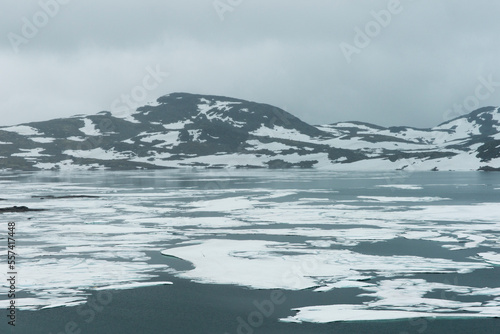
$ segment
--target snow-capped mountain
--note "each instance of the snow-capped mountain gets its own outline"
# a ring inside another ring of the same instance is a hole
[[[482,108],[429,129],[419,129],[408,127],[384,127],[358,122],[343,122],[313,127],[281,109],[269,105],[225,97],[175,93],[158,98],[157,104],[144,106],[131,113],[121,112],[101,112],[95,115],[73,117],[0,128],[0,169],[26,170],[53,169],[117,169],[198,167],[215,168],[269,168],[310,167],[339,170],[471,170],[500,168],[500,109],[493,107]]]

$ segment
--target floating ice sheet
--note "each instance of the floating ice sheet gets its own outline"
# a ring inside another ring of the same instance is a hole
[[[259,289],[305,289],[343,281],[352,281],[354,277],[366,275],[376,275],[380,277],[391,277],[401,275],[413,275],[421,273],[467,273],[479,269],[490,268],[488,264],[481,262],[457,262],[445,259],[410,256],[383,256],[367,255],[346,250],[318,249],[311,249],[305,244],[296,244],[254,240],[243,240],[211,239],[180,247],[173,248],[162,251],[164,255],[173,256],[186,260],[194,265],[196,269],[176,273],[181,277],[204,283],[231,284],[241,285]]]
[[[254,288],[310,289],[316,293],[349,288],[358,289],[366,304],[319,306],[313,309],[301,308],[289,321],[338,321],[326,316],[327,310],[342,310],[337,319],[392,319],[418,316],[451,315],[491,316],[498,314],[499,286],[475,287],[427,282],[420,277],[459,277],[495,269],[500,261],[498,256],[500,225],[498,214],[500,207],[493,196],[486,202],[466,203],[452,200],[441,201],[446,197],[454,198],[453,193],[429,190],[447,186],[440,181],[417,189],[414,180],[406,180],[399,174],[392,176],[381,173],[357,175],[337,173],[291,171],[273,172],[268,171],[171,172],[67,174],[32,174],[28,182],[5,176],[2,183],[4,206],[21,205],[49,210],[30,214],[8,213],[1,215],[4,219],[17,222],[23,247],[19,247],[20,265],[20,287],[29,295],[18,302],[22,309],[76,305],[85,301],[88,290],[130,288],[166,283],[154,282],[163,271],[202,283],[232,284]],[[161,263],[160,251],[193,263],[194,270],[178,270]],[[30,195],[75,195],[94,195],[100,198],[43,200],[33,199]],[[391,256],[390,247],[409,244],[409,250],[398,248],[399,254],[418,254]],[[369,187],[350,188],[362,179],[370,183]],[[432,258],[419,245],[436,247]],[[440,293],[458,295],[456,300],[438,297]],[[484,300],[481,305],[467,300],[468,295]],[[55,178],[62,182],[44,182],[44,177]],[[348,182],[349,189],[339,187],[338,182]],[[389,186],[400,181],[404,187]],[[0,298],[6,294],[0,286]],[[430,292],[438,295],[430,299]],[[74,165],[68,160],[68,169]]]
[[[500,315],[500,303],[499,299],[493,299],[486,303],[478,302],[466,302],[445,298],[447,294],[456,293],[460,297],[469,295],[496,294],[497,290],[487,292],[480,288],[452,285],[440,283],[430,283],[421,279],[396,279],[394,280],[384,280],[376,284],[368,284],[359,287],[372,293],[359,294],[360,297],[374,297],[374,299],[359,305],[340,304],[303,307],[295,309],[298,314],[280,320],[287,322],[307,322],[322,323],[342,321],[356,321],[389,320],[421,317],[434,318],[438,317],[445,318],[489,317]],[[426,294],[436,290],[442,291],[441,298],[425,298]]]

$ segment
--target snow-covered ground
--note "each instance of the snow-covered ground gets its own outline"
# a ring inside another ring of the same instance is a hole
[[[469,171],[483,167],[500,168],[499,144],[494,141],[500,139],[500,113],[498,108],[486,108],[428,129],[419,129],[408,127],[384,127],[357,122],[341,122],[313,127],[278,108],[267,105],[220,97],[175,93],[160,98],[156,103],[125,113],[101,113],[91,116],[76,116],[72,118],[0,128],[2,156],[18,158],[11,162],[2,159],[7,168],[54,168],[63,161],[74,158],[71,164],[83,169],[95,168],[95,164],[110,169],[160,168],[164,167],[183,168],[195,167],[238,168],[246,166],[268,168],[311,167],[323,170],[354,171],[410,170]],[[48,155],[26,155],[27,150],[34,152],[47,151]],[[122,160],[117,168],[116,160]],[[26,166],[20,163],[24,158]]]

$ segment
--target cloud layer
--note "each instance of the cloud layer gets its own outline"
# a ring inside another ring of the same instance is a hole
[[[500,48],[497,42],[499,4],[484,0],[475,1],[389,0],[372,1],[324,0],[299,1],[229,0],[172,1],[146,0],[141,2],[48,0],[17,2],[10,0],[0,6],[4,16],[0,22],[0,74],[0,109],[4,125],[110,110],[113,101],[142,84],[148,68],[158,67],[170,74],[155,89],[151,89],[136,102],[145,103],[170,92],[181,91],[229,96],[274,104],[313,124],[350,120],[358,120],[384,125],[409,125],[417,127],[430,127],[478,106],[500,105]],[[347,55],[340,45],[348,45],[355,51]]]

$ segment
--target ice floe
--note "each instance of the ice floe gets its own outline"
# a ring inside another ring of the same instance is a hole
[[[50,306],[60,305],[64,301],[85,303],[88,290],[99,288],[104,289],[126,289],[131,288],[131,281],[147,280],[155,277],[154,270],[167,268],[163,265],[151,265],[145,262],[124,262],[73,257],[60,258],[55,253],[50,257],[47,253],[46,257],[32,259],[28,262],[21,261],[18,267],[18,279],[17,286],[18,292],[28,292],[37,296],[26,299],[19,298],[18,309],[33,309]],[[4,304],[9,301],[0,301],[0,305]]]
[[[389,185],[379,185],[376,187],[389,188],[401,189],[412,190],[418,190],[423,189],[423,187],[418,185],[400,184],[391,184]]]
[[[449,200],[449,198],[433,197],[400,197],[378,196],[358,196],[358,198],[362,199],[375,201],[382,202],[431,202],[438,201]]]
[[[362,174],[356,178],[352,173],[225,171],[189,172],[169,171],[136,173],[36,173],[18,177],[22,182],[7,175],[1,181],[5,206],[22,204],[49,209],[35,215],[5,214],[4,219],[16,221],[22,237],[23,246],[19,247],[20,265],[20,286],[27,297],[18,299],[20,309],[34,309],[82,304],[91,290],[136,288],[169,283],[158,275],[163,272],[202,283],[231,284],[257,289],[308,289],[317,294],[339,289],[355,289],[365,303],[298,307],[297,313],[283,321],[309,322],[396,319],[416,317],[482,317],[499,315],[500,287],[491,285],[480,287],[427,281],[421,277],[458,277],[493,270],[500,264],[498,235],[500,228],[498,217],[500,206],[492,197],[489,202],[466,203],[454,200],[453,191],[446,193],[429,190],[444,186],[435,184],[417,189],[415,182],[402,180],[403,187],[391,187],[400,173],[392,178],[380,173]],[[151,258],[153,253],[161,259],[160,252],[193,264],[189,269],[176,269]],[[75,194],[95,195],[100,198],[48,200],[33,199],[31,195],[54,195]],[[415,245],[414,249],[398,249],[398,255],[391,254],[391,246],[404,244]],[[362,178],[369,181],[370,187],[349,188]],[[427,245],[435,246],[436,254],[425,257]],[[418,196],[406,197],[408,190],[418,190]],[[457,299],[440,297],[440,293],[457,295]],[[475,296],[483,301],[468,301],[467,296]],[[72,170],[72,160],[67,160],[67,169]],[[0,299],[6,294],[0,286]]]
[[[339,304],[335,305],[326,305],[305,307],[295,309],[299,313],[294,316],[281,319],[284,322],[295,322],[300,323],[304,322],[321,323],[344,321],[370,321],[391,320],[415,318],[434,318],[438,317],[449,318],[480,317],[480,314],[460,313],[452,313],[414,312],[408,311],[367,309],[365,306],[353,304]]]
[[[500,265],[500,255],[499,253],[491,252],[486,252],[482,253],[478,253],[478,256],[486,260],[486,261],[495,265]]]
[[[493,299],[487,303],[477,302],[463,302],[455,299],[445,298],[447,294],[455,293],[459,297],[468,295],[497,294],[499,291],[485,291],[481,288],[467,287],[438,283],[433,283],[420,279],[397,279],[393,280],[384,280],[376,284],[367,284],[359,287],[369,293],[360,294],[359,297],[370,297],[374,299],[360,305],[348,304],[325,305],[296,308],[297,314],[280,320],[287,322],[307,322],[322,323],[342,321],[362,321],[403,319],[420,317],[435,318],[456,318],[479,317],[489,317],[500,314],[500,301]],[[432,298],[424,296],[433,291],[442,291],[441,298]]]
[[[94,290],[120,290],[138,288],[144,287],[148,287],[162,285],[170,285],[174,283],[167,281],[156,281],[154,282],[150,282],[134,283],[118,285],[111,285],[97,288]]]
[[[413,275],[421,273],[467,273],[479,269],[491,267],[483,262],[457,262],[445,259],[419,257],[415,256],[383,256],[367,255],[345,250],[324,249],[320,251],[311,249],[303,244],[297,244],[252,240],[209,239],[189,245],[177,247],[162,251],[164,255],[174,256],[186,260],[194,265],[195,269],[185,272],[177,273],[179,277],[188,278],[198,282],[224,284],[237,284],[259,289],[305,289],[343,281],[352,281],[352,277],[362,276],[367,274],[382,277],[391,277],[399,275]]]

